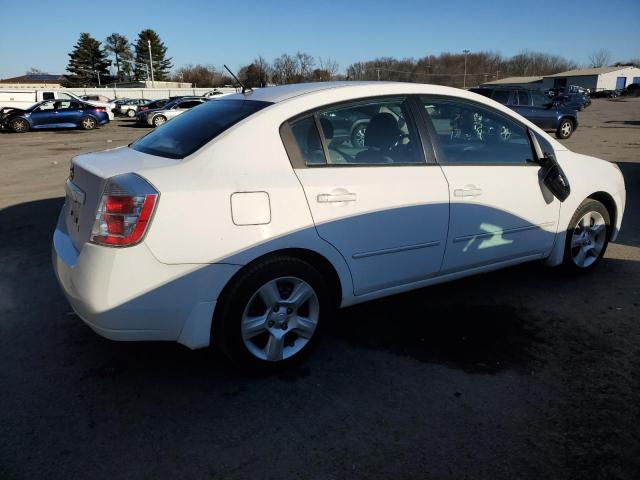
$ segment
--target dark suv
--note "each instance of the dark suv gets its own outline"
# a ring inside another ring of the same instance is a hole
[[[539,91],[518,88],[494,87],[478,87],[469,90],[492,99],[512,109],[539,127],[547,131],[554,131],[557,138],[564,139],[569,138],[578,125],[577,111],[557,104]]]

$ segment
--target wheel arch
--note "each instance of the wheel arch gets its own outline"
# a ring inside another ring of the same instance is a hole
[[[239,277],[248,269],[252,268],[255,264],[268,259],[280,256],[290,256],[307,262],[317,269],[327,281],[327,287],[330,295],[330,299],[332,306],[336,307],[340,306],[342,299],[342,283],[339,275],[333,264],[323,255],[315,251],[304,248],[286,248],[269,252],[257,257],[242,267],[233,275],[220,292],[219,299],[216,305],[214,313],[214,319],[222,308],[229,291],[233,286]]]
[[[617,207],[616,203],[614,199],[611,195],[606,192],[602,191],[598,191],[589,195],[586,199],[591,199],[596,200],[600,202],[604,205],[608,212],[610,217],[610,230],[608,233],[610,240],[612,236],[616,225],[617,217]]]

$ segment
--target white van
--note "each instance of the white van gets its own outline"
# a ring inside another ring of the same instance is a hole
[[[62,99],[67,100],[73,99],[96,106],[106,108],[110,121],[115,117],[112,111],[113,105],[106,102],[95,101],[91,100],[83,100],[71,92],[67,92],[59,90],[29,89],[15,89],[11,90],[0,90],[0,109],[5,108],[11,108],[26,109],[39,102],[46,100]]]

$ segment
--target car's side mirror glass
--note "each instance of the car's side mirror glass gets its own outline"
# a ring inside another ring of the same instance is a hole
[[[568,198],[570,191],[569,181],[552,153],[544,153],[536,136],[532,130],[528,129],[528,134],[534,155],[534,161],[541,166],[539,173],[540,180],[551,193],[562,202]]]

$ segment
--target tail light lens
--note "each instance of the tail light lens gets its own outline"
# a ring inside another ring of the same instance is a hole
[[[145,106],[141,106],[140,109],[140,111],[144,111],[149,109],[149,107]]]
[[[98,207],[91,235],[90,241],[100,245],[120,247],[131,246],[140,242],[146,232],[158,202],[159,195],[155,188],[142,178],[134,174],[124,174],[109,179],[106,186]]]
[[[106,108],[98,107],[97,106],[94,110],[97,112],[105,112],[107,111]]]

